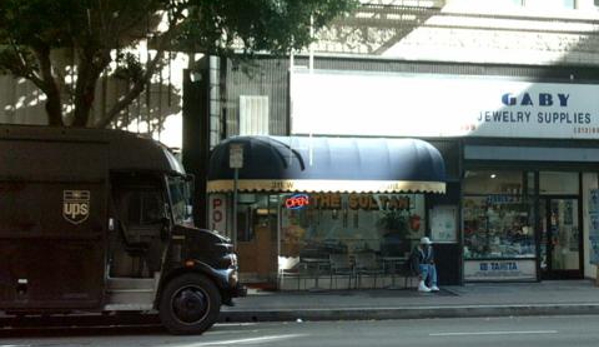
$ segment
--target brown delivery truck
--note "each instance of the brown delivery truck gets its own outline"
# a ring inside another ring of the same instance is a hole
[[[213,231],[193,228],[190,216],[190,200],[193,181],[170,151],[158,142],[122,131],[90,129],[68,129],[33,126],[16,126],[0,125],[0,311],[7,315],[18,315],[93,312],[115,312],[124,311],[159,314],[162,323],[173,333],[200,333],[207,329],[217,320],[222,304],[231,304],[233,298],[244,294],[244,289],[238,282],[237,259],[230,240]]]

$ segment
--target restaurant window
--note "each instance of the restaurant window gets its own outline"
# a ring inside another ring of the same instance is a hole
[[[499,258],[535,258],[535,242],[533,229],[534,223],[534,204],[530,193],[535,191],[530,185],[534,184],[533,174],[520,172],[492,171],[467,171],[464,180],[463,219],[464,253],[464,259]]]
[[[373,252],[382,257],[405,257],[420,237],[424,236],[425,226],[425,217],[424,194],[353,194],[327,193],[325,194],[305,194],[309,202],[300,208],[291,203],[286,205],[285,202],[289,195],[283,196],[281,240],[281,255],[286,257],[313,258],[326,258],[332,253],[346,253],[350,255],[362,252]]]

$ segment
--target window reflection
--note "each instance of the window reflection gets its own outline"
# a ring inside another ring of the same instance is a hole
[[[404,256],[411,248],[414,241],[424,235],[424,196],[417,194],[348,194],[333,193],[329,194],[309,194],[310,202],[304,209],[282,209],[281,234],[281,255],[287,257],[325,258],[330,254],[343,253],[353,254],[366,251],[372,251],[382,256]]]

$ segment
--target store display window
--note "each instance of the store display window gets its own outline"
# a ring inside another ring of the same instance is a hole
[[[533,190],[528,186],[534,182],[526,172],[468,171],[464,181],[463,218],[464,260],[487,258],[497,259],[508,258],[534,258],[536,254],[534,232],[534,202],[528,193]]]

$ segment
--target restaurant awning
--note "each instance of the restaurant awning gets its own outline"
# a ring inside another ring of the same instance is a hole
[[[437,149],[427,142],[416,139],[298,137],[262,136],[237,136],[225,140],[214,148],[210,161],[207,190],[211,192],[231,192],[234,188],[234,170],[230,166],[230,148],[243,146],[243,167],[238,170],[237,190],[243,192],[350,192],[363,193],[424,192],[445,193],[445,167],[443,158]]]

